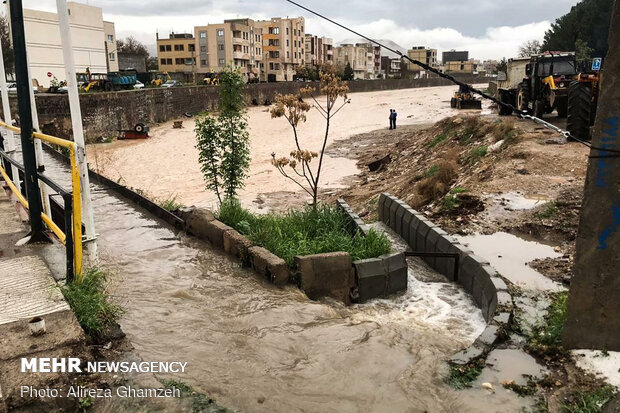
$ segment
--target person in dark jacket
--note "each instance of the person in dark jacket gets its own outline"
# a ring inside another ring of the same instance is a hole
[[[391,120],[390,125],[390,129],[396,129],[396,126],[397,114],[396,110],[392,109],[391,112],[390,118]]]
[[[393,116],[394,110],[392,109],[390,109],[389,120],[389,128],[390,130],[393,129]]]

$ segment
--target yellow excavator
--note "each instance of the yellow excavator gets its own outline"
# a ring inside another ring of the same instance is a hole
[[[166,72],[158,72],[153,75],[153,79],[151,80],[151,84],[154,86],[160,86],[164,83],[170,80],[172,80],[168,73]]]

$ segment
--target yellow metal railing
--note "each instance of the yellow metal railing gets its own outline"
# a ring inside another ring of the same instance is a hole
[[[34,132],[33,137],[49,143],[57,145],[68,149],[70,153],[70,165],[72,181],[72,204],[73,216],[72,223],[74,252],[73,250],[74,273],[77,281],[81,283],[83,270],[82,263],[83,259],[82,244],[81,194],[81,188],[80,175],[76,157],[77,147],[74,142],[41,133]],[[50,229],[64,245],[66,239],[66,235],[52,220],[47,214],[41,212],[41,218]],[[0,165],[0,172],[7,183],[9,187],[23,206],[28,209],[28,202],[10,179]],[[5,123],[0,121],[0,126],[21,134],[20,128]]]

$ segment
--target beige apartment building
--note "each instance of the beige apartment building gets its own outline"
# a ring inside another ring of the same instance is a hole
[[[305,64],[307,65],[318,66],[326,64],[333,64],[333,41],[331,38],[321,37],[306,33],[305,36],[304,46],[305,54]]]
[[[168,38],[157,38],[157,45],[159,70],[168,72],[171,76],[180,80],[189,81],[193,81],[193,77],[196,72],[196,42],[194,36],[190,33],[176,33],[172,32]]]
[[[410,49],[407,52],[408,57],[426,64],[432,67],[438,67],[437,54],[437,49],[428,48],[423,46],[415,46]],[[425,72],[425,69],[418,65],[408,61],[407,66],[407,70],[411,72]]]
[[[118,71],[118,62],[116,50],[116,36],[113,22],[104,22],[101,8],[73,2],[67,2],[73,46],[73,54],[77,72],[84,72],[87,68],[93,73],[105,73],[109,71]],[[54,13],[30,9],[24,9],[24,21],[27,51],[32,78],[44,87],[49,87],[51,79],[65,80],[65,72],[58,16]]]
[[[371,79],[376,77],[375,70],[375,53],[374,48],[369,48],[367,44],[363,43],[357,44],[342,44],[339,46],[334,48],[334,63],[343,67],[350,63],[354,73],[354,79]],[[379,52],[379,66],[377,74],[381,72],[381,67],[380,50]]]
[[[367,54],[367,74],[366,79],[375,79],[380,74],[382,74],[381,61],[381,47],[375,45],[371,43],[358,43],[354,46],[358,47],[362,47],[366,48]]]
[[[479,62],[472,59],[465,61],[449,61],[444,63],[444,69],[445,73],[460,73],[473,74],[478,72],[478,68]]]
[[[197,67],[198,73],[203,74],[220,71],[231,63],[234,67],[240,68],[242,73],[249,79],[260,78],[263,48],[261,28],[256,26],[255,21],[248,19],[232,19],[220,24],[212,24],[205,26],[196,26],[193,31],[196,39],[197,61]]]
[[[295,18],[273,18],[269,20],[255,22],[256,26],[262,29],[263,47],[262,77],[261,80],[270,82],[275,81],[288,81],[293,80],[297,68],[304,65],[305,57],[305,51],[304,47],[305,39],[305,20],[302,16]]]

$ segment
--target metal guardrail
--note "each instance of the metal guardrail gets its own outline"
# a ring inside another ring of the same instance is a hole
[[[81,207],[81,188],[80,175],[77,163],[77,147],[74,142],[41,133],[35,132],[32,137],[40,140],[63,147],[69,150],[70,164],[72,183],[72,191],[68,192],[42,173],[38,173],[38,178],[63,197],[64,205],[64,232],[59,228],[50,216],[42,212],[41,217],[43,221],[65,246],[67,253],[67,281],[71,282],[75,278],[81,283],[83,271],[82,230]],[[9,187],[23,206],[28,210],[28,202],[21,192],[15,185],[7,172],[0,166],[0,172]],[[13,159],[4,151],[0,151],[1,157],[17,167],[20,171],[24,172],[24,166]],[[21,133],[20,128],[5,123],[0,121],[0,127]]]

